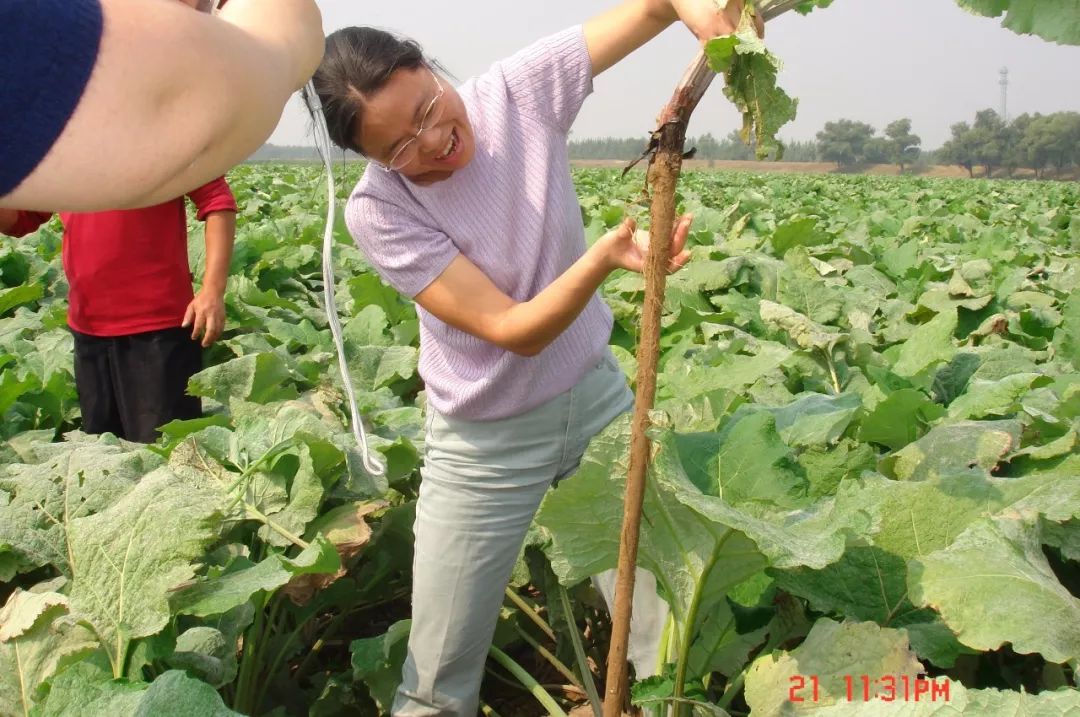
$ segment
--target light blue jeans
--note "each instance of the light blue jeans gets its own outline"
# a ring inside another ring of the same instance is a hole
[[[575,471],[590,440],[617,416],[633,407],[633,396],[614,357],[609,353],[570,390],[526,413],[508,419],[486,422],[463,421],[428,410],[424,464],[416,517],[411,630],[406,661],[392,713],[396,717],[476,717],[481,679],[506,587],[529,526],[547,490],[556,481]],[[635,599],[632,651],[638,642],[637,656],[644,657],[650,675],[666,613],[649,574],[640,570]],[[612,579],[597,582],[611,605]]]

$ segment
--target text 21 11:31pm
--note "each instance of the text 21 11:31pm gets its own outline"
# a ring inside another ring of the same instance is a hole
[[[902,675],[885,675],[874,677],[864,675],[843,675],[844,688],[842,695],[837,695],[834,699],[842,698],[849,702],[879,700],[887,702],[897,701],[916,702],[929,701],[927,702],[950,701],[950,682],[946,677],[937,680],[920,676]],[[789,701],[793,703],[811,702],[816,704],[821,698],[820,682],[817,675],[797,675],[790,676]]]

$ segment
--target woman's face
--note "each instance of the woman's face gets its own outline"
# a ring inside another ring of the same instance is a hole
[[[416,184],[425,185],[444,180],[471,162],[475,149],[474,136],[461,98],[445,79],[439,78],[426,66],[397,69],[382,89],[366,99],[357,139],[366,156],[398,172]]]

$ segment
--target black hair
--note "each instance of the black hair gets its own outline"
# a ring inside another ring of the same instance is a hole
[[[368,27],[348,27],[334,32],[327,37],[324,58],[312,78],[312,85],[321,103],[331,141],[341,148],[364,154],[355,138],[364,106],[364,98],[382,89],[397,69],[414,69],[431,64],[425,58],[421,47],[413,41],[376,28]]]

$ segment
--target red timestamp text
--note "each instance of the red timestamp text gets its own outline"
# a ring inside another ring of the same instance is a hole
[[[828,690],[832,697],[830,701],[845,700],[849,702],[868,702],[875,700],[886,702],[900,701],[909,702],[948,702],[950,698],[950,681],[946,678],[932,678],[902,674],[873,676],[865,674],[842,676],[842,685],[838,680],[834,689]],[[789,678],[789,701],[793,703],[811,702],[816,703],[820,701],[823,692],[819,675],[795,675]]]

